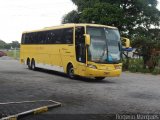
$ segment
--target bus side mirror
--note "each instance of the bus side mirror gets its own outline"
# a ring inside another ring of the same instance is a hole
[[[122,44],[123,46],[124,44],[125,48],[130,48],[130,40],[128,38],[122,37],[121,36]]]
[[[122,37],[121,36],[122,45],[123,47],[124,45],[124,49],[122,46],[122,52],[123,51],[131,52],[133,49],[134,48],[130,47],[130,40],[128,38]]]
[[[86,45],[90,45],[91,43],[91,39],[89,34],[84,34],[85,38],[85,43]]]

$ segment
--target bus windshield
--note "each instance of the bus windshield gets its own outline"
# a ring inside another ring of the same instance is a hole
[[[87,27],[87,35],[88,33],[91,37],[91,43],[89,47],[88,48],[88,61],[99,63],[118,63],[120,60],[120,44],[121,46],[120,39],[120,35],[118,29],[114,29],[101,27]]]

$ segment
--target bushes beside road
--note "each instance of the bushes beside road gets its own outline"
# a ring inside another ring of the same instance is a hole
[[[20,55],[20,50],[1,50],[2,52],[6,54],[7,55],[3,55],[3,56],[7,56],[11,57],[15,59],[19,59]]]
[[[6,50],[7,56],[11,57],[15,59],[19,59],[20,55],[20,50],[8,50],[7,52]]]
[[[126,60],[127,59],[123,60],[123,70],[127,70],[131,72],[136,72],[145,73],[149,73],[156,74],[154,75],[160,74],[160,56],[155,59],[156,61],[157,62],[155,67],[154,68],[150,68],[148,67],[144,68],[143,63],[144,65],[143,60],[142,58],[130,58],[129,63],[128,69],[124,69],[126,65]]]

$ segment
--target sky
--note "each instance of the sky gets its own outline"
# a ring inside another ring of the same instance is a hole
[[[21,35],[23,31],[39,29],[46,27],[58,25],[60,25],[62,20],[62,17],[69,12],[74,9],[76,9],[76,6],[70,1],[72,0],[0,0],[0,39],[6,42],[7,43],[9,43],[16,40],[21,41]],[[157,7],[160,11],[160,0],[158,0],[159,3]]]
[[[16,40],[21,41],[21,35],[23,31],[38,29],[39,29],[46,27],[53,26],[61,24],[62,18],[63,16],[69,12],[74,9],[76,9],[76,6],[70,1],[72,0],[0,0],[0,39],[8,43],[9,43]]]

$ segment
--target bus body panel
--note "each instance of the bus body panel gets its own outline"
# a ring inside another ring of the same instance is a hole
[[[69,62],[75,65],[77,65],[73,63],[75,63],[74,46],[72,46],[68,48],[68,45],[28,45],[30,46],[25,45],[21,45],[21,61],[23,61],[23,63],[26,63],[28,57],[31,61],[32,57],[34,59],[36,63],[36,67],[45,68],[62,72],[64,72],[66,73],[66,69],[67,65]],[[54,68],[62,67],[64,71],[55,69]],[[55,67],[52,69],[49,67]]]
[[[121,69],[111,69],[113,68],[109,65],[110,66],[106,65],[106,69],[95,69],[87,67],[86,71],[85,74],[86,72],[85,76],[90,77],[115,77],[120,76],[120,75],[122,71]],[[112,70],[109,70],[110,69]]]

